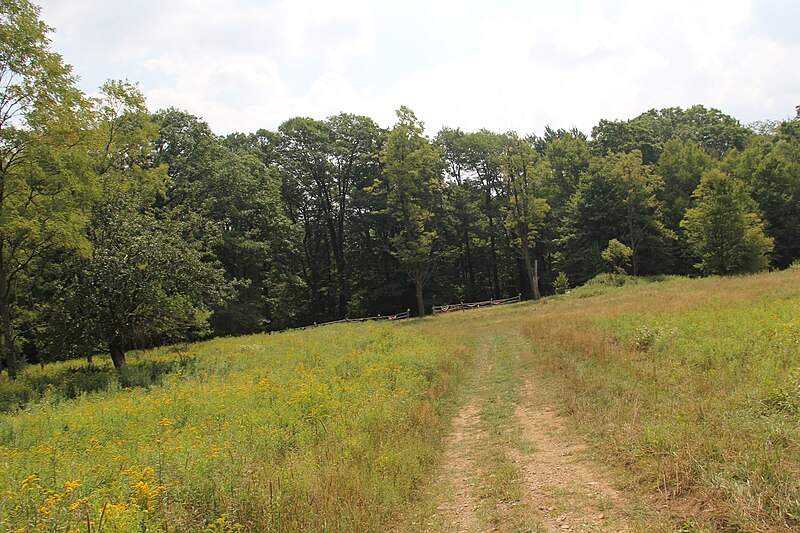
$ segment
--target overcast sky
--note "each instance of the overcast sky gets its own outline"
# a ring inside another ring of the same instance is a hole
[[[406,104],[424,121],[431,136],[444,124],[470,131],[484,127],[498,131],[513,129],[523,133],[541,133],[545,125],[580,128],[587,133],[601,119],[628,119],[652,108],[700,104],[720,109],[746,123],[757,120],[789,118],[800,101],[800,3],[795,0],[675,0],[652,2],[637,0],[580,1],[468,0],[145,0],[122,2],[103,0],[43,0],[42,19],[56,29],[52,44],[80,77],[80,88],[91,94],[108,78],[138,82],[152,110],[173,106],[203,117],[217,134],[275,127],[294,115],[321,118],[344,112],[368,115],[387,128],[395,122],[394,109]]]

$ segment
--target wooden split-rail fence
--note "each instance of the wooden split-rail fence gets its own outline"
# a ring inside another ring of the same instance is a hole
[[[368,317],[354,318],[346,318],[338,320],[320,323],[315,322],[309,325],[293,328],[289,328],[281,330],[270,331],[269,334],[295,330],[303,330],[311,328],[325,326],[334,324],[360,322],[386,320],[392,321],[406,319],[410,317],[410,308],[405,311],[400,313],[385,315],[380,315]]]
[[[478,302],[452,304],[437,306],[433,306],[433,315],[455,311],[464,311],[483,307],[517,303],[521,301],[521,294],[511,298],[490,300]],[[390,321],[401,320],[410,318],[410,308],[405,311],[395,314],[356,318],[346,318],[338,320],[321,323],[314,323],[309,325],[296,328],[291,328],[278,331],[272,331],[269,333],[275,333],[292,330],[304,330],[310,328],[342,323],[348,323],[386,320]]]
[[[438,306],[433,306],[433,314],[450,312],[455,311],[465,311],[482,307],[502,305],[506,304],[517,303],[521,301],[521,294],[514,297],[505,299],[488,300],[480,302],[475,302],[467,303],[461,302],[457,304],[453,304]]]

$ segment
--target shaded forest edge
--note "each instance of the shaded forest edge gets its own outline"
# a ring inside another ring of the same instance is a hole
[[[540,135],[444,128],[430,138],[411,109],[400,107],[394,127],[385,130],[368,117],[343,113],[324,120],[296,117],[276,129],[218,136],[198,117],[176,108],[150,112],[136,84],[109,80],[92,99],[79,91],[71,70],[52,49],[37,7],[26,0],[12,0],[0,6],[2,32],[0,120],[0,312],[3,369],[13,378],[21,365],[110,353],[117,369],[126,368],[126,350],[219,336],[262,332],[351,317],[393,313],[409,307],[422,317],[433,304],[501,298],[518,294],[534,299],[579,285],[598,275],[725,275],[786,268],[800,257],[800,118],[744,126],[723,112],[701,106],[650,110],[629,121],[601,120],[589,133],[545,127]]]

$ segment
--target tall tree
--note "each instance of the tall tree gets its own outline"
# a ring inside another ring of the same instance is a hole
[[[615,121],[601,120],[599,124],[592,129],[593,142],[592,147],[596,155],[605,155],[616,152],[641,151],[644,164],[656,164],[666,142],[673,139],[696,143],[712,156],[720,157],[732,149],[741,149],[751,132],[732,117],[714,108],[708,109],[701,105],[696,105],[685,110],[679,107],[648,111],[628,121]]]
[[[451,297],[470,300],[480,297],[481,292],[478,287],[476,257],[478,250],[475,249],[479,236],[479,227],[481,216],[481,207],[482,195],[475,171],[472,167],[470,154],[471,136],[458,129],[443,128],[437,135],[434,142],[438,146],[442,148],[446,171],[446,189],[447,205],[451,207],[454,246],[458,251],[458,265],[454,270],[459,271],[459,279],[453,281],[461,287]]]
[[[786,268],[795,260],[800,258],[800,135],[791,135],[792,129],[800,126],[800,120],[782,123],[778,135],[762,136],[753,136],[743,151],[731,155],[724,161],[723,166],[734,177],[746,184],[749,193],[758,204],[764,220],[766,233],[774,239],[775,246],[773,256],[774,264],[780,268]]]
[[[560,241],[559,265],[572,279],[581,282],[603,271],[602,251],[612,239],[617,239],[633,250],[632,265],[634,273],[663,271],[666,260],[666,244],[674,238],[674,234],[663,226],[661,211],[661,205],[656,196],[662,183],[659,177],[653,174],[650,165],[643,165],[640,153],[635,150],[630,153],[617,153],[592,160],[589,170],[581,176],[578,186],[567,211]]]
[[[675,235],[664,226],[662,220],[661,205],[656,196],[663,186],[663,182],[658,175],[653,174],[651,166],[643,164],[641,154],[637,149],[627,154],[612,154],[608,157],[611,173],[618,191],[620,202],[624,210],[625,229],[621,236],[632,251],[631,262],[633,276],[640,273],[642,257],[648,247],[651,254],[662,248],[667,239],[674,239]]]
[[[544,183],[551,172],[549,164],[536,153],[530,141],[519,138],[517,133],[507,133],[500,161],[506,192],[506,224],[514,233],[533,298],[538,300],[541,295],[539,285],[538,267],[533,255],[536,241],[541,227],[550,208],[543,194]]]
[[[155,161],[169,166],[169,187],[158,203],[158,208],[171,212],[170,217],[193,218],[208,233],[217,237],[209,244],[225,270],[227,279],[236,282],[237,295],[221,307],[215,307],[211,322],[216,334],[228,335],[250,333],[292,324],[304,298],[289,263],[296,250],[299,235],[285,217],[280,196],[280,177],[276,169],[263,159],[258,136],[237,134],[221,139],[213,134],[207,124],[191,114],[170,108],[155,114],[154,119],[160,126],[154,157]]]
[[[350,275],[347,247],[350,239],[350,228],[349,219],[352,213],[351,201],[354,190],[370,185],[380,174],[378,155],[383,141],[384,133],[373,120],[367,117],[348,114],[339,114],[328,119],[332,137],[329,152],[329,160],[331,164],[331,180],[328,185],[331,189],[322,191],[327,205],[325,222],[332,245],[336,268],[337,316],[342,317],[347,315],[351,296]]]
[[[2,329],[3,361],[10,377],[16,377],[15,288],[19,278],[34,269],[45,254],[57,248],[72,249],[86,248],[86,242],[82,233],[93,192],[92,174],[86,157],[84,129],[90,117],[86,100],[76,88],[70,67],[64,64],[61,57],[49,49],[49,28],[39,18],[39,8],[26,0],[8,0],[0,3],[0,325]]]
[[[442,155],[440,150],[432,145],[424,135],[424,127],[411,110],[402,106],[397,112],[398,121],[388,135],[380,157],[384,167],[382,183],[387,199],[387,211],[395,226],[395,233],[390,240],[393,253],[414,284],[419,317],[425,317],[423,289],[432,274],[437,251],[435,244],[437,233],[431,227],[434,209],[442,188]]]
[[[716,169],[708,172],[702,177],[700,184],[694,194],[696,203],[694,208],[688,210],[682,223],[688,240],[698,260],[697,268],[706,274],[732,274],[746,272],[756,272],[766,269],[769,263],[768,255],[774,245],[772,239],[765,236],[763,224],[756,212],[756,205],[746,192],[743,184],[721,171]]]
[[[504,142],[502,136],[484,129],[470,134],[465,138],[463,143],[466,154],[466,163],[475,176],[482,199],[480,203],[480,208],[486,224],[483,240],[487,241],[488,249],[487,259],[489,276],[491,285],[491,297],[500,298],[504,292],[504,280],[502,264],[504,255],[505,228],[500,210],[503,203],[504,190],[501,172],[500,156]]]

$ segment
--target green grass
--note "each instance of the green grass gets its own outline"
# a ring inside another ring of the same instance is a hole
[[[524,490],[512,456],[536,448],[514,432],[521,382],[531,380],[540,396],[560,408],[568,426],[591,443],[596,457],[616,468],[627,488],[670,514],[674,529],[770,531],[800,529],[800,270],[737,278],[599,281],[538,303],[449,315],[405,324],[340,325],[268,336],[252,336],[132,354],[128,372],[118,376],[103,359],[91,370],[79,361],[26,369],[18,383],[0,381],[0,443],[0,531],[101,531],[132,531],[212,531],[381,530],[402,517],[434,514],[436,492],[430,485],[450,418],[459,402],[482,386],[481,447],[475,491],[484,525],[512,531],[532,522],[519,491]]]
[[[534,346],[538,372],[549,380],[551,391],[606,458],[634,475],[646,490],[657,491],[690,519],[711,528],[764,530],[800,528],[800,320],[800,274],[796,270],[766,275],[725,279],[687,280],[675,279],[629,288],[595,288],[589,299],[583,291],[539,308],[536,318],[521,320],[519,324]]]
[[[184,351],[145,353],[137,357],[194,361],[161,378],[161,385],[127,389],[113,383],[108,389],[68,400],[48,401],[47,394],[18,413],[0,418],[0,531],[100,530],[104,531],[189,530],[233,531],[376,530],[413,497],[418,482],[429,472],[437,453],[443,425],[442,400],[461,364],[457,354],[448,356],[435,341],[395,325],[347,325],[277,335],[222,339],[190,346]]]

